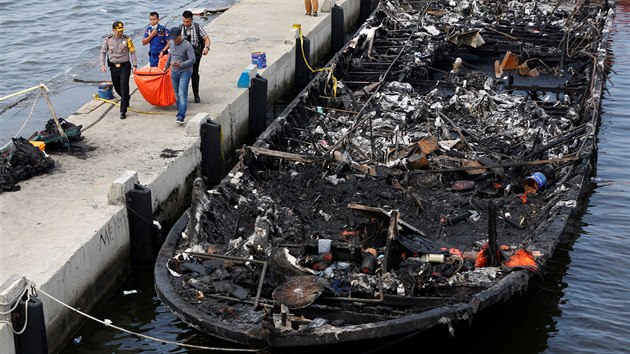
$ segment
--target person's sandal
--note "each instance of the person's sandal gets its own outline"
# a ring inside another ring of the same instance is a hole
[[[317,17],[317,12],[313,12],[312,16],[315,17]]]

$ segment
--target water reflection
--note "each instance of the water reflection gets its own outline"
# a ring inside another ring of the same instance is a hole
[[[158,299],[155,293],[152,272],[146,271],[133,273],[119,289],[99,305],[99,308],[89,313],[95,317],[101,319],[109,319],[116,325],[129,330],[169,341],[216,347],[235,346],[213,338],[209,338],[181,321],[165,306]],[[107,327],[89,320],[74,336],[75,340],[66,347],[62,352],[67,354],[76,353],[136,353],[140,352],[149,353],[188,353],[187,349],[171,344],[163,343],[145,339]],[[127,295],[123,292],[138,291]]]

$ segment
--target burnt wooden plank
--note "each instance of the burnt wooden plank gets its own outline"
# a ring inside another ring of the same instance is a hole
[[[506,85],[503,87],[507,90],[526,91],[548,92],[559,93],[571,93],[575,94],[584,92],[585,88],[581,87],[551,86],[542,86],[530,85],[532,86],[524,85]]]
[[[345,310],[338,307],[317,304],[313,304],[303,309],[292,310],[293,314],[300,316],[300,315],[310,319],[319,318],[330,320],[343,320],[343,321],[355,324],[361,324],[387,320],[397,318],[400,316],[393,316],[385,314],[365,313]]]

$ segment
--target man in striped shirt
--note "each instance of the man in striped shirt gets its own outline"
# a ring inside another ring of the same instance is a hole
[[[196,60],[195,64],[193,66],[192,80],[192,85],[195,103],[200,103],[199,88],[199,66],[202,56],[208,55],[209,47],[211,42],[209,36],[203,28],[203,27],[193,22],[193,13],[187,10],[183,12],[182,19],[183,23],[180,27],[182,32],[183,38],[192,44]]]

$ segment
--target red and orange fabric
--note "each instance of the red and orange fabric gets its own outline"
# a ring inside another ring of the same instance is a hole
[[[538,271],[538,265],[535,260],[534,256],[529,252],[523,249],[518,249],[507,261],[503,262],[503,265],[508,268],[525,268],[534,271]]]
[[[538,271],[539,269],[534,256],[529,252],[523,249],[518,249],[509,259],[505,260],[501,263],[503,267],[508,268],[521,268],[528,269],[532,271]],[[488,244],[484,244],[475,261],[475,268],[484,267],[488,267],[490,261],[488,252]],[[508,247],[503,244],[500,248],[505,251]]]
[[[147,102],[155,106],[170,106],[176,102],[175,95],[172,85],[171,78],[171,73],[170,69],[166,72],[163,71],[164,66],[168,57],[166,55],[161,57],[159,62],[158,67],[151,67],[147,65],[136,70],[134,74],[134,80],[140,92]]]

